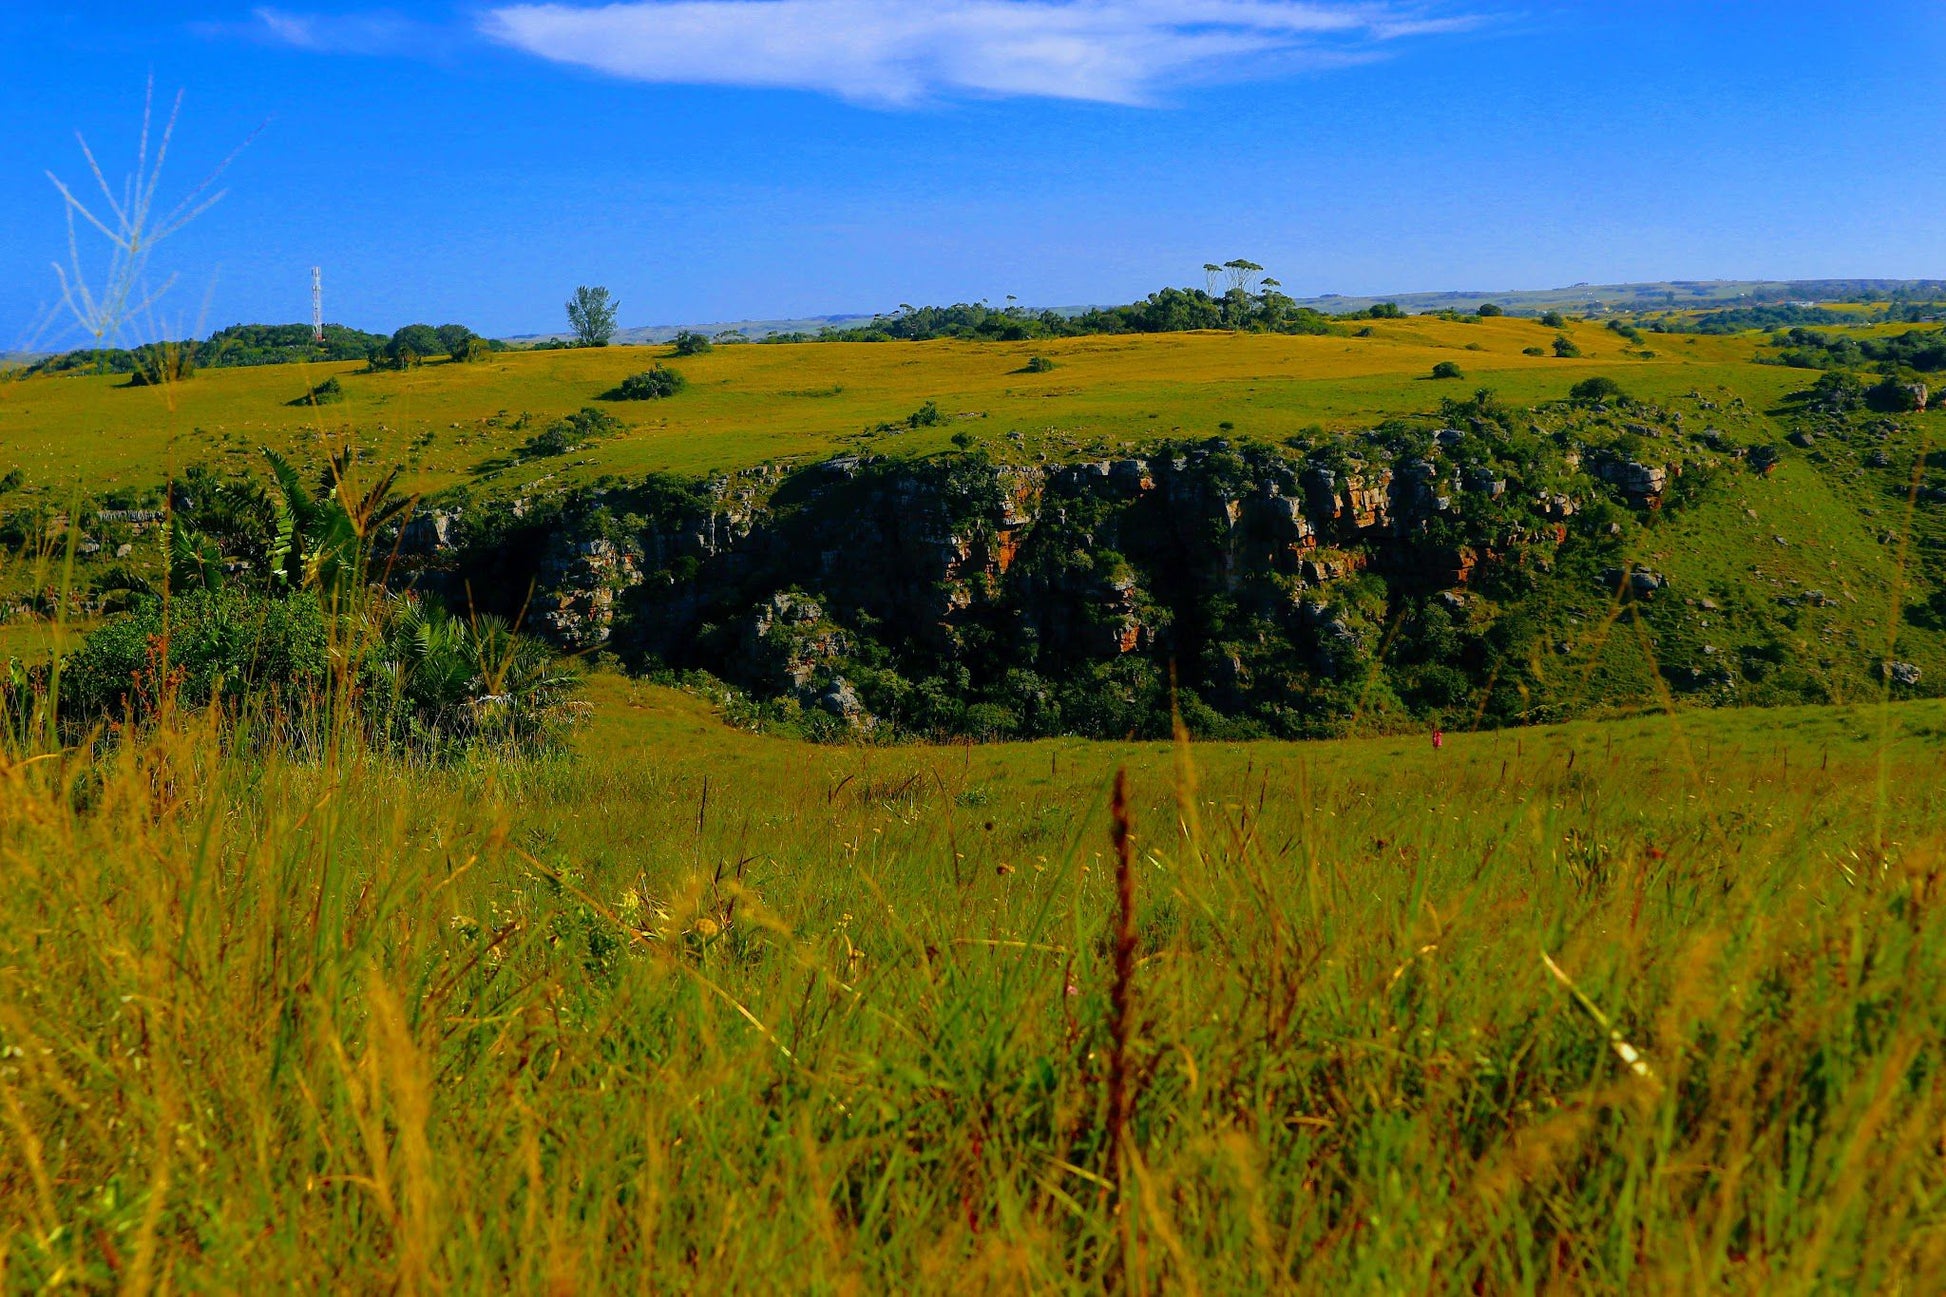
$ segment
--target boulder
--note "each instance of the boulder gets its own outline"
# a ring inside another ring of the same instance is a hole
[[[1887,660],[1882,666],[1883,673],[1890,682],[1898,686],[1911,687],[1919,684],[1923,674],[1920,668],[1911,663]]]

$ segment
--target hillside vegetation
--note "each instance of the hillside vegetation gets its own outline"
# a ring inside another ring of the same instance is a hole
[[[288,486],[264,493],[271,462],[336,493],[332,455],[432,495],[373,532],[386,581],[467,616],[485,612],[556,644],[724,696],[740,723],[820,737],[1161,735],[1178,711],[1204,736],[1289,737],[1542,721],[1698,704],[1829,702],[1931,695],[1946,685],[1946,469],[1919,377],[1946,354],[1929,329],[1898,323],[1756,336],[1707,334],[1710,312],[1601,326],[1488,315],[1335,320],[1326,334],[1174,333],[989,342],[960,340],[560,350],[372,369],[263,365],[135,391],[92,377],[35,378],[0,387],[0,417],[23,454],[4,524],[24,556],[5,577],[25,615],[46,615],[65,581],[67,616],[97,617],[183,579],[280,597],[298,571],[271,572]],[[127,416],[120,433],[75,431],[75,419]]]

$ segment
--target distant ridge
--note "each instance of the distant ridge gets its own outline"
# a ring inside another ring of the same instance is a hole
[[[1298,299],[1300,304],[1331,313],[1353,312],[1388,300],[1409,311],[1469,308],[1490,301],[1512,314],[1535,314],[1552,309],[1595,315],[1615,313],[1801,301],[1839,302],[1878,301],[1894,298],[1946,299],[1946,280],[1828,279],[1795,281],[1688,280],[1599,285],[1585,283],[1545,290],[1459,291],[1419,292],[1355,297],[1336,295]]]
[[[821,315],[791,319],[727,321],[643,326],[618,330],[613,342],[623,345],[647,345],[669,342],[681,331],[692,330],[712,336],[726,332],[740,332],[753,340],[782,333],[816,333],[825,328],[841,329],[867,325],[876,317],[871,314],[854,313]],[[515,344],[531,344],[555,340],[566,340],[574,336],[565,330],[556,332],[510,335],[500,340]]]
[[[1329,295],[1296,299],[1299,305],[1334,314],[1359,311],[1386,301],[1414,313],[1447,309],[1470,309],[1488,301],[1515,315],[1535,315],[1551,309],[1591,315],[1798,301],[1842,302],[1913,298],[1946,301],[1946,280],[1857,278],[1789,281],[1681,280],[1597,285],[1585,283],[1550,289],[1423,291],[1359,296]],[[622,345],[664,344],[685,329],[712,335],[739,331],[752,340],[784,333],[806,333],[866,326],[878,316],[870,313],[841,313],[785,319],[700,322],[643,326],[619,330],[614,341]],[[529,345],[572,336],[561,331],[506,336],[502,341]],[[1102,304],[1029,308],[1034,314],[1048,308],[1063,316],[1077,314]]]

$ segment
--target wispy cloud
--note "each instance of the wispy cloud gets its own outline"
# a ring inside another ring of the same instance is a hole
[[[1047,97],[1131,104],[1152,102],[1164,89],[1187,82],[1248,79],[1306,67],[1374,58],[1387,43],[1471,28],[1480,19],[1420,5],[1284,0],[636,0],[593,7],[555,3],[502,5],[482,14],[479,30],[490,39],[539,57],[620,77],[652,82],[795,88],[834,94],[855,101],[899,106],[940,94]]]
[[[445,42],[437,27],[390,12],[319,15],[266,6],[253,9],[247,22],[197,25],[206,34],[234,36],[323,53],[375,55],[421,54]]]

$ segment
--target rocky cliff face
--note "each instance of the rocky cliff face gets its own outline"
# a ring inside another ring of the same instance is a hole
[[[458,555],[470,587],[513,607],[523,579],[532,590],[528,620],[566,649],[607,648],[636,663],[707,669],[752,691],[859,725],[875,718],[923,728],[984,705],[1016,732],[1054,728],[1108,733],[1134,715],[1152,722],[1172,669],[1184,696],[1227,715],[1249,716],[1273,732],[1307,732],[1371,674],[1389,623],[1440,621],[1425,634],[1445,645],[1552,565],[1584,524],[1592,563],[1602,540],[1589,506],[1653,511],[1695,450],[1632,434],[1626,447],[1595,447],[1515,425],[1505,413],[1485,409],[1468,427],[1389,429],[1316,447],[1237,446],[1221,440],[1152,446],[1145,454],[1068,463],[997,463],[978,453],[911,461],[844,456],[796,470],[768,467],[702,483],[657,482],[554,502],[466,543],[449,518],[415,532],[413,544]]]

